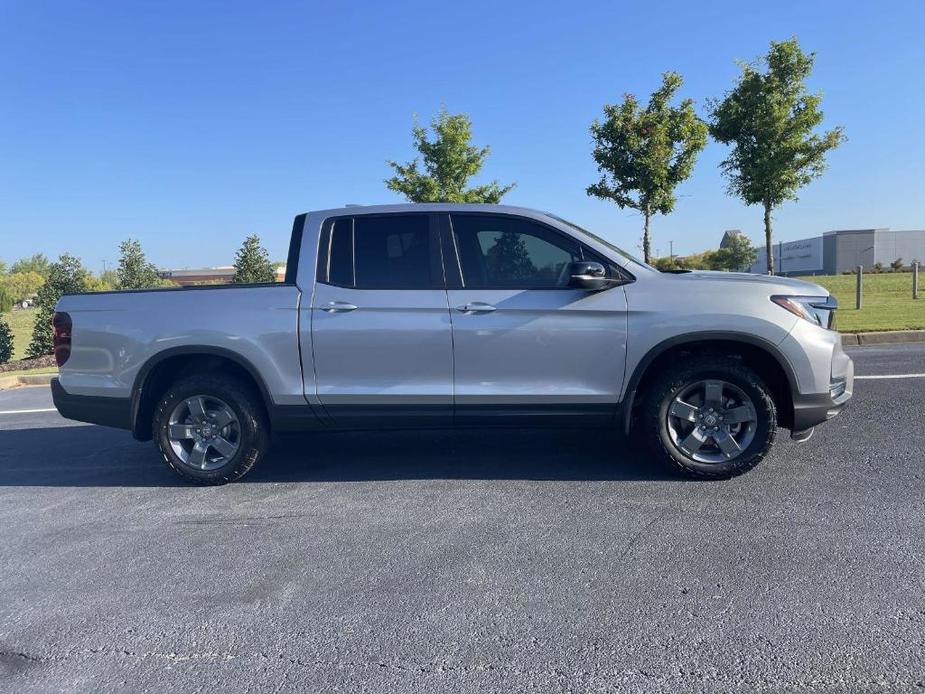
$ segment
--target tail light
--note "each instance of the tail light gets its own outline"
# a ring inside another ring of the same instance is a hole
[[[58,366],[63,366],[70,356],[71,351],[72,319],[68,313],[60,312],[56,312],[53,317],[52,321],[53,335],[53,346],[55,359]]]

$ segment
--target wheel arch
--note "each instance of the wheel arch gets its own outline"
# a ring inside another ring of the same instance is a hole
[[[239,377],[250,383],[260,394],[260,399],[266,413],[271,412],[272,404],[267,387],[258,371],[249,360],[228,349],[210,346],[195,346],[191,345],[166,349],[150,357],[140,369],[133,383],[131,399],[131,416],[132,434],[137,440],[146,441],[152,438],[151,421],[157,401],[171,382],[188,374],[204,370],[213,371],[222,371]]]
[[[778,411],[778,422],[781,427],[791,428],[793,423],[793,394],[799,392],[795,371],[786,356],[772,343],[754,335],[733,332],[705,331],[670,338],[652,347],[637,364],[628,380],[623,399],[622,415],[624,433],[630,434],[635,407],[642,399],[646,386],[658,371],[659,366],[687,353],[724,353],[741,357],[745,364],[756,370],[764,379],[771,391]]]

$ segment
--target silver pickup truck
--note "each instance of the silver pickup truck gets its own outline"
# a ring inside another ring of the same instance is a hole
[[[70,295],[61,298],[54,321],[55,351],[61,374],[52,384],[55,405],[65,418],[128,429],[138,440],[155,440],[167,464],[186,479],[215,485],[243,477],[267,452],[271,431],[452,426],[542,426],[603,427],[641,434],[657,457],[681,473],[702,478],[728,477],[749,470],[762,460],[782,426],[798,441],[810,437],[814,426],[836,415],[853,393],[853,366],[834,329],[836,301],[820,286],[787,278],[711,272],[663,274],[588,231],[546,212],[495,205],[422,204],[334,209],[299,215],[294,222],[285,281],[279,284],[214,286]]]

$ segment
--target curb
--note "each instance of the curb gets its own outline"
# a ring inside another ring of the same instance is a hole
[[[2,377],[4,376],[0,375],[0,390],[5,390],[23,386],[34,386],[49,385],[52,379],[57,376],[56,372],[51,374],[25,375]]]
[[[842,344],[854,346],[863,345],[892,344],[901,344],[925,342],[925,330],[905,330],[901,331],[890,331],[842,334]]]

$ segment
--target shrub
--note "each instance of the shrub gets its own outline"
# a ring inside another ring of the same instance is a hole
[[[55,307],[62,294],[86,292],[89,274],[78,258],[65,254],[49,267],[48,279],[39,291],[37,302],[38,310],[36,314],[31,341],[27,351],[27,357],[33,358],[51,354],[53,350],[51,322]]]
[[[12,332],[8,324],[0,317],[0,364],[4,364],[10,361],[13,356],[13,337]]]
[[[12,295],[4,286],[0,285],[0,313],[7,313],[12,310],[13,302],[14,301]]]
[[[897,258],[890,264],[891,268],[894,272],[899,271],[903,268],[903,262],[902,258]]]

